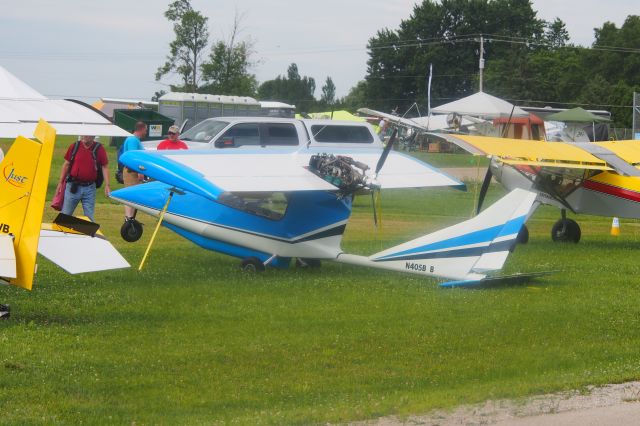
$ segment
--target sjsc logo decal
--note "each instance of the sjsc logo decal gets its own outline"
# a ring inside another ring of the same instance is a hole
[[[4,167],[3,172],[4,177],[6,182],[14,186],[19,187],[23,187],[26,183],[28,181],[28,177],[17,174],[15,169],[13,166],[13,162]]]

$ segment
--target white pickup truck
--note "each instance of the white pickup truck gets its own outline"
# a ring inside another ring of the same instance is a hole
[[[359,122],[328,120],[304,120],[268,117],[220,117],[204,120],[180,135],[181,139],[192,149],[266,148],[271,147],[290,148],[295,147],[376,148],[381,149],[383,145],[371,126],[365,122]],[[148,141],[143,143],[145,149],[155,149],[160,141]]]

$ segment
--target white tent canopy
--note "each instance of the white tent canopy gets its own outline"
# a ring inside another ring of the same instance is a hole
[[[119,127],[112,124],[108,119],[85,104],[67,100],[55,100],[46,98],[0,66],[0,137],[7,138],[14,138],[19,135],[28,136],[32,135],[38,122],[41,118],[47,120],[56,130],[57,134],[62,135],[128,136],[130,134]]]
[[[512,114],[513,117],[529,117],[528,113],[520,108],[508,102],[484,92],[479,92],[469,96],[431,109],[432,114],[452,114],[465,115],[478,117],[486,119],[491,119],[503,117],[508,117]]]

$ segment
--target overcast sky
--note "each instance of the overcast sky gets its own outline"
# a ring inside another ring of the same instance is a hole
[[[171,78],[158,82],[153,79],[157,67],[163,63],[173,36],[172,27],[163,16],[170,0],[117,0],[103,1],[71,0],[21,0],[8,2],[0,17],[0,38],[4,41],[0,50],[0,64],[42,93],[51,97],[73,97],[89,101],[102,97],[149,99],[156,90],[165,89]],[[211,40],[223,39],[230,32],[236,11],[244,14],[242,37],[254,39],[256,65],[252,70],[261,82],[285,73],[289,63],[296,62],[301,74],[314,77],[319,91],[327,76],[331,76],[336,84],[338,97],[343,95],[366,74],[366,42],[381,28],[397,28],[401,20],[409,17],[416,2],[412,0],[324,0],[320,1],[288,0],[192,0],[192,5],[209,18]],[[593,29],[610,20],[620,27],[628,14],[640,14],[638,0],[533,0],[540,19],[553,20],[557,15],[566,23],[572,42],[587,46],[593,42]]]

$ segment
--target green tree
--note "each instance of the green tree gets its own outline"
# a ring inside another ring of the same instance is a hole
[[[252,51],[252,43],[248,41],[237,41],[240,30],[240,17],[236,16],[231,35],[228,41],[218,41],[212,48],[208,61],[202,64],[202,76],[205,84],[200,90],[205,93],[212,93],[224,95],[256,96],[257,82],[255,75],[249,73],[249,68],[253,65],[250,59]]]
[[[402,21],[398,30],[382,29],[368,43],[369,54],[367,80],[368,98],[374,107],[388,110],[398,107],[403,110],[414,102],[424,103],[426,99],[426,80],[429,64],[433,64],[434,72],[432,95],[435,104],[477,92],[479,34],[491,34],[495,39],[499,36],[520,37],[541,41],[544,30],[544,22],[537,18],[529,0],[444,0],[440,2],[425,0],[415,6],[410,17]],[[509,43],[485,43],[484,55],[488,62],[514,53]]]
[[[553,48],[557,48],[564,47],[570,39],[568,31],[566,29],[566,25],[561,19],[556,17],[554,21],[545,23],[545,28],[544,41],[549,44]]]
[[[151,99],[151,101],[156,102],[165,94],[168,93],[164,90],[160,90],[155,92]]]
[[[336,87],[332,80],[332,79],[329,75],[326,80],[325,84],[322,88],[322,94],[320,100],[322,104],[329,106],[335,104],[335,97]]]
[[[207,47],[209,34],[207,26],[208,18],[192,8],[189,0],[176,0],[168,6],[165,16],[173,25],[175,39],[169,44],[170,52],[164,65],[158,68],[155,77],[157,81],[169,73],[175,72],[181,77],[183,86],[179,87],[172,86],[172,90],[180,90],[190,92],[195,92],[198,86],[199,78],[198,74],[202,60],[202,52]]]
[[[341,100],[343,107],[353,113],[357,111],[357,109],[364,107],[370,106],[369,101],[367,97],[367,84],[366,80],[360,80],[355,86],[351,88],[348,94],[343,98]]]
[[[316,87],[315,81],[312,77],[300,76],[298,69],[297,64],[293,63],[288,67],[286,76],[279,75],[274,79],[263,82],[258,88],[258,95],[260,99],[279,101],[296,105],[298,111],[310,111],[315,108],[316,102],[314,95]]]

